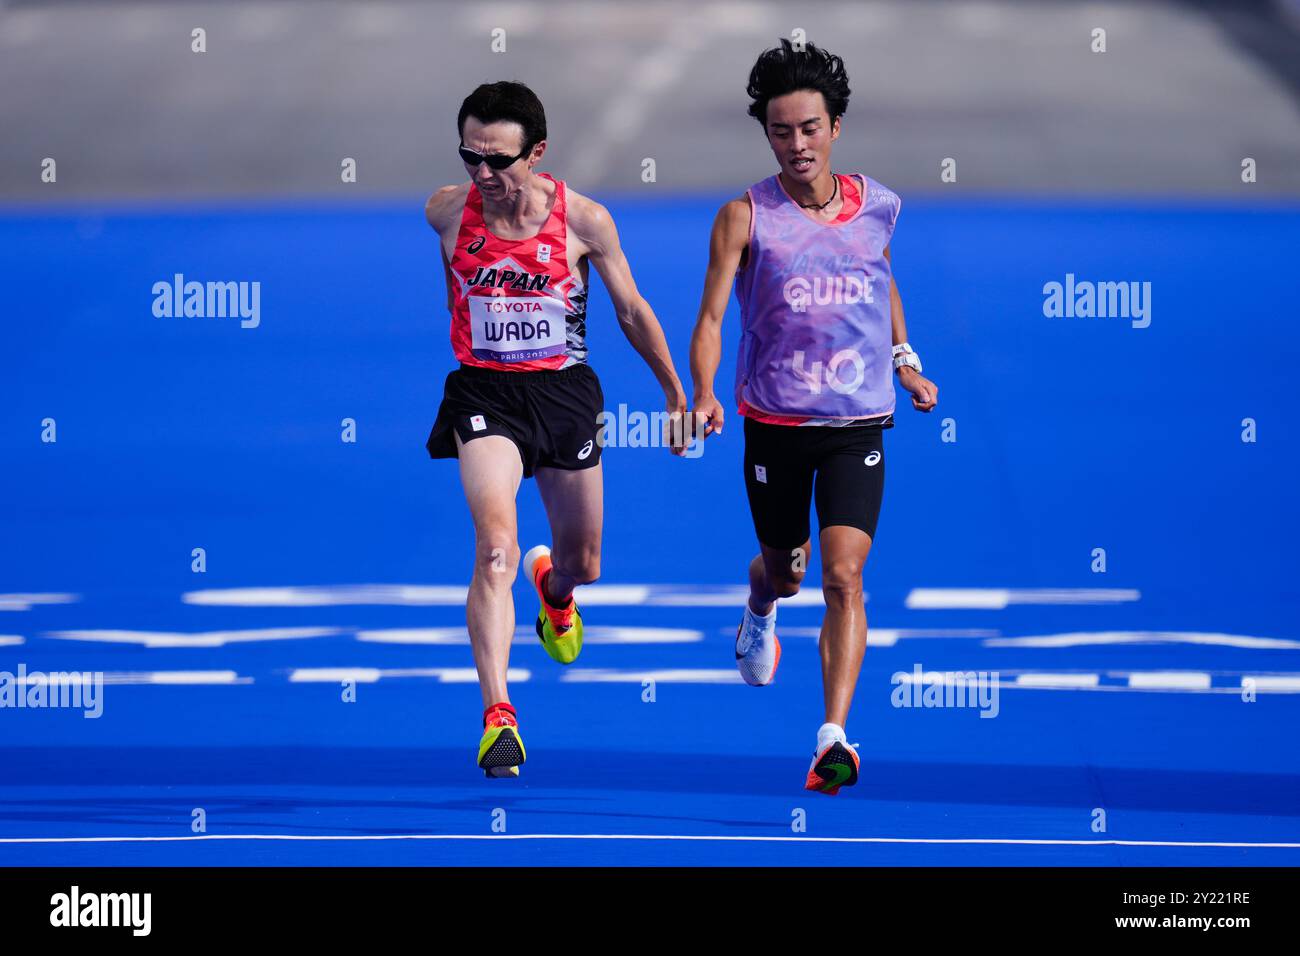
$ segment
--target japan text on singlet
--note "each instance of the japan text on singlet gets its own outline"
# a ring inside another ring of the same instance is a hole
[[[774,175],[748,189],[752,209],[747,261],[737,273],[736,289],[741,311],[742,338],[738,355],[735,396],[738,403],[768,414],[838,419],[877,418],[894,412],[895,400],[892,377],[891,268],[883,253],[891,240],[901,201],[893,191],[863,175],[863,203],[857,214],[840,224],[820,223],[804,213]]]
[[[567,215],[565,183],[544,173],[537,174],[555,183],[556,193],[551,213],[537,236],[520,240],[500,239],[491,233],[484,222],[482,196],[475,184],[470,184],[451,262],[455,284],[451,323],[451,339],[456,358],[464,364],[507,371],[529,371],[564,368],[586,361],[585,318],[587,290],[579,277],[571,273],[567,255]]]

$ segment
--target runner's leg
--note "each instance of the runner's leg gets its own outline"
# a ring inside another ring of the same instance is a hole
[[[512,589],[520,560],[515,499],[522,477],[523,466],[518,449],[510,439],[500,435],[483,436],[465,444],[457,434],[460,475],[475,528],[475,554],[473,575],[468,593],[466,618],[485,707],[509,700],[506,678],[510,648],[515,626]]]
[[[843,727],[846,722],[866,647],[867,623],[862,584],[863,568],[873,540],[866,533],[855,527],[838,525],[823,528],[820,533],[822,568],[822,587],[826,608],[821,630],[819,644],[822,666],[826,714],[825,721]]]
[[[603,515],[603,465],[599,462],[593,467],[577,470],[548,467],[538,467],[535,476],[552,532],[552,570],[546,581],[546,598],[555,606],[565,606],[576,585],[591,583],[599,578]]]
[[[844,728],[860,670],[867,640],[867,623],[862,581],[863,569],[872,545],[883,496],[885,469],[882,429],[850,427],[836,435],[838,447],[819,460],[816,478],[815,501],[819,524],[823,588],[826,608],[820,638],[826,713],[826,722]]]
[[[797,548],[772,548],[760,542],[760,553],[752,559],[749,568],[749,581],[750,587],[749,606],[754,615],[765,616],[770,613],[777,599],[791,597],[798,593],[805,574],[811,541],[809,539]]]

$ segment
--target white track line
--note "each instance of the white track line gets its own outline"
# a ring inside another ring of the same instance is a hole
[[[75,603],[80,600],[80,595],[67,593],[9,593],[0,595],[0,611],[30,611],[34,605],[59,604]]]
[[[461,606],[465,604],[468,588],[462,585],[418,585],[361,584],[351,585],[260,587],[203,590],[184,592],[181,597],[183,603],[202,606],[247,607],[402,606]],[[596,584],[579,586],[574,594],[581,607],[608,606],[716,607],[741,608],[748,594],[748,585],[699,586],[664,584]],[[782,599],[783,606],[825,606],[821,589],[806,589],[791,599]],[[18,599],[32,596],[17,595],[15,605],[26,609],[29,603]],[[0,610],[6,609],[0,600]]]
[[[45,632],[44,636],[51,639],[71,641],[134,644],[149,648],[215,648],[237,643],[303,639],[336,636],[346,632],[342,627],[286,627],[227,631],[195,632],[189,633],[128,630],[76,630]]]
[[[442,683],[478,683],[478,674],[474,667],[452,668],[424,668],[388,669],[357,667],[336,667],[332,668],[298,668],[291,671],[289,677],[290,683],[340,683],[344,681],[352,681],[358,683],[375,683],[382,679],[401,678],[433,678]],[[508,668],[506,680],[516,683],[527,682],[531,677],[531,671],[520,668]]]
[[[690,629],[608,626],[593,625],[584,631],[584,645],[601,645],[674,644],[697,643],[703,641],[703,632]],[[438,628],[411,628],[369,629],[357,631],[356,638],[359,642],[410,645],[468,645],[472,642],[465,627],[442,627]],[[536,639],[533,626],[516,628],[514,636],[515,641]]]
[[[1132,589],[1098,589],[1076,588],[1038,589],[963,588],[914,588],[908,594],[904,605],[909,609],[926,609],[1002,610],[1011,605],[1080,605],[1126,603],[1140,600],[1140,592]]]
[[[741,842],[872,844],[1013,845],[1069,846],[1116,846],[1238,848],[1281,848],[1300,849],[1300,842],[1158,841],[1128,840],[1086,840],[987,838],[806,837],[786,836],[602,834],[396,834],[374,835],[227,834],[201,834],[184,836],[66,837],[0,838],[1,844],[119,843],[257,840],[288,841],[356,842],[406,840],[427,841],[491,840],[587,840]]]
[[[668,669],[630,670],[591,668],[580,668],[561,673],[559,682],[572,683],[644,683],[648,681],[664,683],[728,684],[742,684],[743,680],[736,668],[714,669]]]
[[[1011,647],[1056,648],[1102,645],[1164,644],[1175,643],[1260,649],[1300,649],[1300,641],[1294,640],[1219,633],[1157,631],[1108,631],[1104,632],[1072,632],[1059,634],[989,639],[983,645],[987,647]]]

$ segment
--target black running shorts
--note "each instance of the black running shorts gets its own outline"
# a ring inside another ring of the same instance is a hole
[[[599,417],[604,407],[603,392],[595,372],[585,363],[558,370],[510,372],[463,365],[446,376],[442,403],[426,444],[430,458],[457,457],[456,434],[464,444],[487,435],[504,435],[517,446],[522,461],[524,477],[532,477],[538,467],[579,470],[595,466],[600,461],[601,447],[597,440]]]
[[[745,481],[753,523],[760,543],[772,548],[789,549],[801,546],[810,538],[809,506],[814,500],[820,529],[838,525],[856,527],[874,539],[882,499],[884,482],[883,425],[832,426],[810,425],[797,426],[762,423],[746,417],[744,421],[745,448],[744,459]]]

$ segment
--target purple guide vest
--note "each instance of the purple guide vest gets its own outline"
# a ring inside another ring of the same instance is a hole
[[[890,298],[891,268],[883,253],[892,236],[901,201],[894,192],[866,176],[855,176],[862,188],[862,206],[851,219],[836,225],[814,222],[787,193],[775,175],[748,189],[752,210],[747,262],[737,273],[736,288],[743,323],[735,386],[736,400],[772,414],[847,419],[877,417],[894,411]]]

